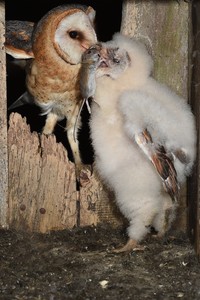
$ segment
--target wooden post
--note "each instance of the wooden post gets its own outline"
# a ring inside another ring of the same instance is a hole
[[[191,103],[195,116],[196,114],[197,138],[197,156],[195,168],[192,178],[190,178],[189,183],[188,203],[189,207],[189,227],[188,229],[191,240],[194,245],[196,251],[200,260],[200,133],[199,129],[200,123],[200,106],[199,102],[200,96],[200,37],[199,39],[200,31],[200,22],[199,18],[200,10],[200,5],[199,1],[194,1],[192,12],[193,20],[193,44],[191,45],[192,55],[191,54],[192,64],[191,91]]]
[[[9,165],[9,223],[10,227],[19,230],[43,232],[47,232],[51,230],[60,230],[66,228],[71,228],[77,224],[77,196],[74,164],[68,160],[67,152],[61,143],[57,143],[54,135],[47,137],[44,135],[39,136],[36,132],[31,133],[29,127],[24,119],[17,113],[12,113],[9,120],[8,141]]]
[[[178,1],[174,0],[170,1],[159,1],[155,0],[145,1],[138,0],[134,1],[130,0],[123,0],[123,6],[122,17],[121,32],[130,36],[133,36],[145,43],[154,60],[154,77],[172,88],[181,95],[186,98],[188,98],[188,37],[189,29],[188,25],[190,21],[189,4],[183,1]]]
[[[189,80],[188,67],[188,43],[190,16],[190,5],[185,1],[178,1],[174,0],[170,1],[159,1],[155,0],[147,1],[140,1],[124,0],[123,4],[121,32],[132,37],[133,36],[145,43],[154,60],[154,77],[161,82],[166,84],[186,99],[188,99],[188,84]],[[176,227],[185,231],[186,229],[187,214],[186,197],[186,188],[182,193],[181,201],[177,216]]]
[[[8,167],[7,162],[8,164],[7,153],[7,113],[6,90],[6,57],[4,48],[5,34],[5,4],[1,0],[0,5],[0,179],[0,227],[4,228],[8,226],[7,219],[8,204],[7,200],[8,186]]]

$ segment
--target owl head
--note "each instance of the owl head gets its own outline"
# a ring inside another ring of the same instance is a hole
[[[75,5],[62,5],[52,9],[34,26],[29,22],[24,22],[23,30],[19,30],[22,28],[22,21],[7,21],[6,27],[6,52],[16,58],[33,58],[45,61],[47,57],[53,60],[57,59],[61,59],[70,64],[77,64],[81,62],[81,58],[84,51],[97,42],[97,39],[94,27],[95,12],[93,8],[89,6],[79,5]],[[26,52],[25,45],[29,44],[29,53]]]
[[[153,65],[152,59],[144,45],[135,39],[124,35],[120,33],[115,33],[112,40],[102,44],[101,54],[103,58],[103,62],[98,70],[98,77],[104,76],[108,76],[114,79],[120,78],[120,82],[124,81],[128,83],[129,80],[136,83],[148,78],[151,73]]]

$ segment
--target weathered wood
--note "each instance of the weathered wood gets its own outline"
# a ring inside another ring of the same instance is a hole
[[[199,18],[200,10],[200,2],[195,1],[192,11],[193,21],[193,44],[191,44],[192,49],[191,62],[193,67],[191,77],[191,100],[190,100],[194,113],[196,116],[197,137],[197,156],[196,163],[192,178],[190,178],[188,186],[189,186],[188,200],[189,212],[189,226],[188,230],[189,234],[191,240],[194,246],[200,261],[200,134],[199,130],[200,122],[200,107],[199,103],[200,95],[200,41],[199,37],[200,33],[200,22]]]
[[[90,171],[82,171],[81,176],[80,202],[80,226],[94,225],[104,222],[112,224],[112,226],[117,226],[121,224],[125,221],[114,202],[114,196],[112,192],[108,190],[103,184],[101,180],[95,172],[91,175]]]
[[[72,228],[77,225],[81,226],[94,225],[103,221],[114,225],[118,225],[120,220],[119,212],[115,212],[116,206],[111,204],[108,198],[113,198],[103,187],[100,181],[95,174],[84,168],[81,174],[81,188],[77,191],[75,173],[75,167],[73,163],[69,161],[67,151],[61,143],[57,143],[54,135],[47,137],[44,135],[39,136],[36,132],[31,133],[25,118],[23,119],[17,112],[10,115],[8,135],[9,171],[9,195],[8,199],[9,207],[9,222],[10,228],[26,231],[47,232],[53,230],[61,230],[67,228]]]
[[[18,114],[11,114],[10,118],[8,134],[9,168],[9,224],[11,228],[23,230],[45,232],[58,229],[71,228],[77,224],[77,211],[76,206],[77,198],[75,174],[74,164],[69,161],[66,150],[61,143],[56,143],[55,136],[51,136],[47,137],[42,134],[40,138],[36,132],[31,133],[29,127],[26,123],[26,119],[24,119]]]
[[[124,0],[123,5],[122,17],[121,32],[132,37],[133,36],[145,43],[154,60],[154,77],[161,82],[166,84],[188,100],[188,41],[190,17],[190,5],[185,1],[178,1],[174,0],[170,1],[156,1],[158,0],[145,1],[135,0],[137,1],[128,0]],[[183,189],[181,200],[177,215],[176,227],[180,229],[186,230],[187,213],[186,196],[186,188]]]
[[[0,184],[0,227],[8,227],[7,218],[8,204],[7,202],[8,184],[8,180],[7,147],[7,113],[6,90],[6,59],[4,47],[5,35],[5,7],[4,2],[1,1],[0,4],[0,179],[1,177]]]
[[[189,4],[185,1],[178,1],[174,0],[168,1],[159,1],[155,0],[147,1],[135,0],[137,1],[127,0],[123,0],[123,6],[121,32],[130,36],[134,36],[145,43],[153,57],[154,61],[154,74],[155,78],[162,82],[167,84],[184,97],[188,98],[188,35],[189,27],[188,25],[190,21],[189,16]]]

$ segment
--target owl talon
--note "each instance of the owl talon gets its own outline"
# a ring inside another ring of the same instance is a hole
[[[82,168],[80,169],[79,178],[80,186],[83,187],[87,185],[90,180],[90,178],[92,174],[92,170],[90,165],[82,165]]]
[[[82,186],[84,186],[90,179],[90,178],[92,175],[93,170],[91,165],[79,164],[75,166],[75,171],[77,183],[78,183],[79,187]]]
[[[115,249],[111,252],[116,253],[130,252],[134,251],[144,251],[146,247],[138,244],[137,241],[133,240],[134,239],[129,239],[127,243],[122,247]]]

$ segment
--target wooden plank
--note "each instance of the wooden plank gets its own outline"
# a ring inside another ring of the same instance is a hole
[[[123,5],[122,17],[121,32],[131,37],[133,36],[145,43],[154,60],[154,71],[153,76],[161,82],[166,84],[186,99],[188,99],[188,84],[189,80],[188,69],[188,39],[189,29],[188,25],[190,21],[190,4],[184,1],[159,1],[155,0],[149,1],[145,1],[135,0],[137,1],[124,0]],[[182,194],[180,204],[177,215],[176,228],[186,230],[187,220],[186,187],[182,190]]]
[[[61,230],[67,228],[72,228],[77,225],[82,227],[99,223],[104,222],[112,224],[113,226],[118,225],[122,222],[122,217],[112,202],[113,195],[106,190],[103,186],[95,173],[91,175],[91,171],[84,167],[81,173],[81,185],[79,190],[77,190],[75,174],[75,167],[73,163],[69,161],[67,151],[61,143],[57,143],[54,135],[47,137],[44,135],[39,136],[36,132],[31,133],[29,126],[26,122],[26,118],[22,118],[18,113],[12,113],[9,120],[8,141],[9,167],[9,192],[8,201],[9,205],[8,220],[10,228],[24,231],[45,233],[54,230]]]
[[[5,35],[5,4],[1,0],[0,5],[0,92],[0,148],[0,179],[1,177],[0,184],[0,227],[4,228],[8,226],[7,219],[8,204],[7,200],[8,186],[8,170],[7,147],[7,113],[6,90],[6,59],[4,47]]]
[[[194,112],[196,116],[197,136],[197,156],[195,168],[193,175],[188,184],[189,188],[188,198],[189,212],[189,232],[190,238],[195,248],[197,254],[200,260],[200,133],[199,129],[200,125],[200,106],[199,102],[200,96],[200,41],[199,37],[200,31],[200,22],[199,18],[200,10],[200,3],[196,1],[195,2],[192,9],[193,23],[193,36],[192,53],[191,57],[192,59],[191,63],[193,67],[191,77],[191,97],[190,101]]]
[[[113,226],[117,226],[122,225],[125,221],[122,215],[114,202],[114,196],[112,192],[107,190],[106,186],[104,186],[98,176],[95,172],[91,175],[90,171],[83,170],[81,173],[81,177],[80,200],[80,226],[95,225],[99,223],[108,223]]]
[[[183,1],[178,1],[174,0],[170,1],[159,1],[155,0],[147,1],[135,0],[137,1],[124,0],[123,5],[122,19],[121,32],[130,36],[133,36],[145,43],[154,60],[154,72],[153,76],[160,81],[168,85],[184,97],[188,98],[188,44],[189,4]]]
[[[54,135],[47,137],[43,134],[40,138],[36,132],[31,133],[24,117],[24,119],[17,113],[12,113],[10,117],[8,135],[9,169],[9,226],[18,230],[29,231],[47,232],[51,230],[60,230],[66,228],[71,228],[77,224],[77,196],[74,164],[68,160],[67,152],[61,143],[57,143]]]

